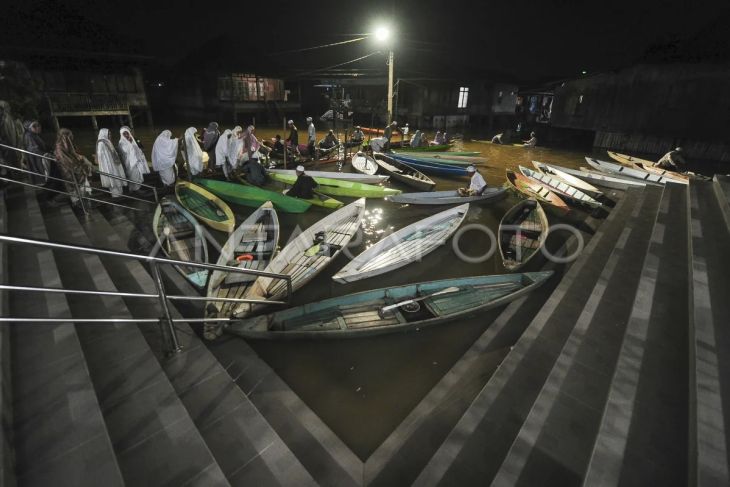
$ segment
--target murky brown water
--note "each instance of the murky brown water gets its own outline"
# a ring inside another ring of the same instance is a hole
[[[251,342],[253,347],[336,434],[363,460],[369,456],[498,315],[499,309],[474,318],[417,332],[360,339],[317,341],[313,340],[290,342]],[[364,290],[423,281],[505,272],[500,259],[493,257],[480,264],[469,264],[459,260],[449,244],[416,263],[389,274],[345,285],[333,282],[330,277],[347,263],[347,258],[342,255],[294,297],[294,305]],[[526,149],[520,147],[458,142],[454,150],[477,151],[489,161],[480,170],[490,185],[503,185],[505,168],[515,169],[518,165],[530,166],[533,159],[574,168],[585,165],[582,153],[540,148]],[[442,207],[405,206],[375,199],[368,200],[363,242],[351,250],[355,255],[390,232],[443,209]],[[496,233],[499,222],[504,213],[520,199],[511,196],[490,206],[472,206],[465,223],[482,223]],[[299,215],[281,214],[282,242],[286,242],[296,226],[307,227],[326,214],[326,210],[312,208],[309,212]],[[482,255],[490,242],[482,232],[468,232],[461,241],[461,249],[469,255]],[[96,136],[90,131],[76,129],[76,140],[80,150],[87,156],[93,153]],[[158,132],[142,127],[135,131],[148,156]],[[451,189],[468,184],[466,179],[435,178],[438,190]],[[493,359],[486,360],[482,374],[490,375],[508,349],[493,351]],[[257,128],[259,139],[285,133],[280,129]],[[243,220],[253,209],[231,205],[239,220]],[[172,134],[181,135],[185,128],[175,127]],[[118,141],[118,130],[112,129],[114,143]],[[534,299],[546,299],[547,290]],[[394,182],[393,187],[410,191]],[[333,166],[321,170],[336,170]]]

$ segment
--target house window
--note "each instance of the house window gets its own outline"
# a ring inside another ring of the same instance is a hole
[[[467,106],[468,101],[469,89],[468,87],[460,87],[459,93],[459,97],[458,101],[457,108],[466,108]]]

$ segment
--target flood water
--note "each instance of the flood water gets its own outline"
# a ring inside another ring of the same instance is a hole
[[[309,406],[362,460],[366,460],[500,313],[498,308],[476,317],[420,331],[369,338],[320,341],[310,340],[282,342],[252,341],[251,345]],[[505,272],[498,254],[479,264],[470,264],[457,259],[450,243],[427,256],[423,260],[388,274],[345,285],[335,283],[330,277],[348,262],[343,254],[294,296],[294,305],[364,290],[416,282]],[[505,168],[516,169],[518,165],[532,167],[531,160],[537,160],[573,168],[585,166],[584,153],[559,150],[457,142],[454,150],[479,152],[488,162],[478,168],[491,186],[501,186],[505,180]],[[446,208],[421,206],[404,206],[377,199],[367,201],[367,213],[363,228],[363,238],[350,249],[355,256],[390,232]],[[464,223],[483,223],[496,234],[501,216],[520,199],[512,195],[491,205],[471,207]],[[282,247],[297,226],[305,228],[327,214],[327,210],[314,207],[304,215],[280,214]],[[483,232],[469,231],[460,241],[461,250],[469,256],[484,255],[490,241]],[[93,154],[96,137],[91,130],[75,129],[75,135],[80,151],[87,156]],[[506,355],[509,346],[495,351],[481,362],[486,369],[481,373],[488,377]],[[148,158],[157,132],[140,126],[134,134],[142,142]],[[468,179],[435,179],[439,191],[468,185]],[[259,140],[285,133],[281,129],[256,128]],[[254,209],[231,205],[240,223]],[[185,128],[174,127],[173,136],[181,136]],[[397,183],[387,183],[406,192],[412,190]],[[538,290],[533,299],[546,299],[547,289],[540,295]],[[118,142],[118,130],[112,129],[114,143]],[[319,170],[337,170],[331,163]],[[528,270],[537,270],[542,263],[532,264]],[[224,243],[225,235],[216,234],[219,241]],[[348,204],[352,199],[342,198]]]

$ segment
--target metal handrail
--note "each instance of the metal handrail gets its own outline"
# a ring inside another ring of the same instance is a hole
[[[0,318],[0,322],[87,322],[163,322],[172,343],[171,352],[179,352],[181,348],[173,323],[178,322],[221,322],[232,321],[227,318],[172,319],[167,300],[207,301],[218,301],[243,303],[290,304],[293,290],[291,275],[205,263],[193,262],[128,253],[86,246],[68,244],[8,235],[0,232],[0,242],[18,245],[22,244],[54,249],[75,251],[98,255],[131,259],[149,263],[158,294],[138,293],[123,293],[119,292],[20,286],[0,285],[0,290],[60,293],[67,294],[89,294],[121,297],[159,299],[165,317],[158,320],[148,319],[85,319],[63,318],[48,319],[42,318]],[[177,265],[266,277],[285,280],[287,289],[287,301],[254,300],[239,298],[213,298],[198,296],[168,296],[165,291],[158,264]]]
[[[155,195],[155,202],[159,204],[159,200],[156,187],[154,186],[143,183],[109,173],[100,170],[95,168],[91,169],[96,173],[110,178],[124,181],[128,183],[136,184],[142,187],[152,189]],[[57,159],[53,157],[49,157],[44,154],[36,153],[15,147],[0,143],[0,147],[35,156],[58,163]]]

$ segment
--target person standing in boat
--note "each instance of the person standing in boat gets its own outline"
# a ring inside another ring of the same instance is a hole
[[[483,194],[487,187],[487,182],[483,177],[476,169],[475,165],[471,165],[467,167],[467,172],[471,173],[471,177],[470,184],[469,188],[459,188],[457,191],[459,195],[463,197],[474,196],[479,196]]]
[[[329,131],[325,138],[321,141],[319,145],[321,149],[331,149],[339,144],[339,141],[335,135],[333,130],[329,130]]]
[[[406,122],[404,126],[402,129],[402,134],[405,138],[409,133],[409,124],[407,123]]]
[[[432,145],[443,145],[445,144],[444,139],[444,137],[441,131],[437,131],[435,135],[434,139],[431,144]]]
[[[215,151],[218,140],[220,136],[219,125],[217,122],[210,122],[208,126],[204,131],[203,136],[203,150],[208,154],[209,160],[208,167],[212,168],[216,166],[216,153]]]
[[[96,153],[97,163],[101,172],[122,178],[126,178],[125,170],[119,155],[110,138],[108,128],[102,128],[99,132],[96,147]],[[123,180],[110,177],[103,174],[100,177],[102,186],[109,189],[113,199],[122,196],[124,186],[127,186],[127,182]]]
[[[289,136],[286,140],[289,145],[291,150],[298,156],[300,155],[299,150],[298,129],[294,124],[293,120],[288,120],[288,126],[290,131]]]
[[[416,130],[414,134],[412,136],[410,142],[410,146],[413,147],[418,147],[422,145],[423,135],[421,131],[420,130]]]
[[[178,151],[179,139],[173,138],[170,130],[164,130],[157,138],[152,149],[152,161],[153,169],[157,171],[162,182],[167,187],[172,187],[176,181],[176,162]]]
[[[309,156],[312,160],[316,160],[316,132],[312,117],[307,117],[306,120],[308,124],[307,135],[308,136],[307,143],[307,147]]]
[[[25,133],[24,134],[24,144],[27,151],[40,155],[46,153],[46,147],[45,143],[40,135],[41,131],[41,124],[36,120],[32,121],[26,121],[24,124]],[[28,163],[28,170],[32,171],[42,176],[31,176],[31,181],[37,185],[45,185],[50,174],[50,169],[48,161],[39,156],[31,155],[26,155],[26,159]]]
[[[496,144],[503,144],[506,142],[503,140],[504,134],[502,133],[498,133],[500,134],[496,134],[491,140],[491,143]]]
[[[304,172],[304,167],[300,165],[296,167],[297,179],[292,187],[286,194],[289,196],[304,199],[310,199],[314,196],[313,192],[318,186],[315,180]]]
[[[522,142],[524,142],[523,147],[536,147],[537,143],[537,138],[535,133],[534,131],[530,133],[530,139]]]
[[[229,165],[228,160],[228,146],[233,131],[227,128],[218,139],[215,149],[215,166],[220,168],[228,180],[228,169]]]
[[[120,139],[118,145],[119,153],[125,166],[127,179],[134,181],[134,183],[128,183],[130,192],[134,192],[139,190],[144,179],[144,175],[150,172],[147,160],[144,154],[134,138],[129,127],[123,126],[120,130]]]
[[[402,131],[398,127],[397,121],[393,121],[391,124],[385,127],[383,136],[386,140],[385,145],[382,152],[386,152],[390,151],[391,141],[394,131],[396,131],[402,135],[403,135]]]
[[[678,147],[667,153],[655,163],[652,166],[672,171],[683,171],[687,164],[686,160],[684,159],[683,152],[681,147]]]

